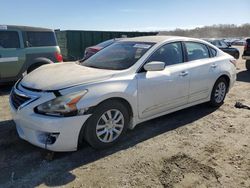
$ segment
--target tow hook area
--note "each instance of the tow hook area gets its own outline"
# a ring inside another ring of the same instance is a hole
[[[56,141],[60,133],[53,133],[43,132],[39,132],[38,135],[38,139],[40,143],[44,144],[45,148],[46,150],[47,148],[47,146],[50,145],[54,144]]]
[[[59,133],[47,133],[45,143],[45,149],[47,149],[47,145],[51,145],[54,144],[59,135]]]
[[[44,148],[46,151],[45,150],[45,155],[44,157],[46,161],[52,161],[54,158],[54,154],[56,154],[52,151],[47,150],[49,146],[55,143],[60,133],[54,132],[55,133],[43,132],[39,132],[41,131],[37,132],[38,140],[40,143],[44,144]]]

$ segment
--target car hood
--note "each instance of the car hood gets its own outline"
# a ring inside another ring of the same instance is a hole
[[[64,62],[62,63],[58,63],[47,65],[42,66],[39,68],[33,71],[24,77],[21,82],[21,85],[25,87],[40,90],[58,90],[70,87],[81,84],[90,83],[100,81],[111,78],[117,71],[108,70],[85,67],[74,62]]]

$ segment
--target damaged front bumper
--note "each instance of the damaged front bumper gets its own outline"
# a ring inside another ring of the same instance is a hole
[[[86,121],[90,116],[90,114],[83,115],[79,115],[68,117],[56,117],[38,114],[34,110],[35,107],[51,99],[55,98],[54,94],[50,92],[34,92],[21,87],[17,88],[16,89],[16,85],[13,90],[15,95],[16,93],[21,100],[28,100],[22,104],[24,105],[17,106],[18,103],[14,97],[13,99],[13,93],[11,93],[10,98],[10,103],[11,113],[16,126],[19,137],[37,146],[48,150],[60,152],[71,151],[77,150],[78,144],[78,139],[80,131],[82,127]],[[34,100],[31,96],[38,96]]]
[[[84,123],[90,115],[79,116],[69,117],[49,117],[37,114],[25,114],[20,111],[16,111],[13,107],[11,109],[14,122],[15,122],[17,131],[19,136],[23,139],[37,146],[48,150],[60,152],[69,151],[73,151],[77,150],[79,133]]]

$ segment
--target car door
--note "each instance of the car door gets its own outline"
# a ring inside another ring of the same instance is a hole
[[[189,80],[189,74],[187,71],[187,65],[183,61],[183,55],[182,44],[179,42],[172,43],[166,44],[165,45],[157,49],[150,57],[147,62],[158,61],[165,62],[165,69],[161,71],[149,71],[147,72],[143,71],[137,74],[138,88],[138,102],[139,116],[141,119],[150,117],[181,106],[187,104],[188,100]]]
[[[5,78],[9,78],[17,76],[23,65],[22,61],[24,61],[23,49],[21,48],[23,47],[21,43],[20,33],[17,31],[4,30],[0,30],[0,78],[4,79]]]
[[[184,42],[188,61],[187,63],[189,67],[188,71],[190,75],[189,96],[188,103],[191,103],[200,101],[208,98],[211,91],[211,87],[213,86],[217,71],[218,65],[214,60],[214,59],[209,57],[211,56],[210,54],[208,46],[204,44],[195,42]]]

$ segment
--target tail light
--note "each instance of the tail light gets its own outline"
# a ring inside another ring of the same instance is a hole
[[[237,61],[234,59],[230,60],[231,63],[236,67]]]
[[[55,53],[55,57],[57,61],[58,62],[63,62],[63,58],[61,54],[58,52]]]

